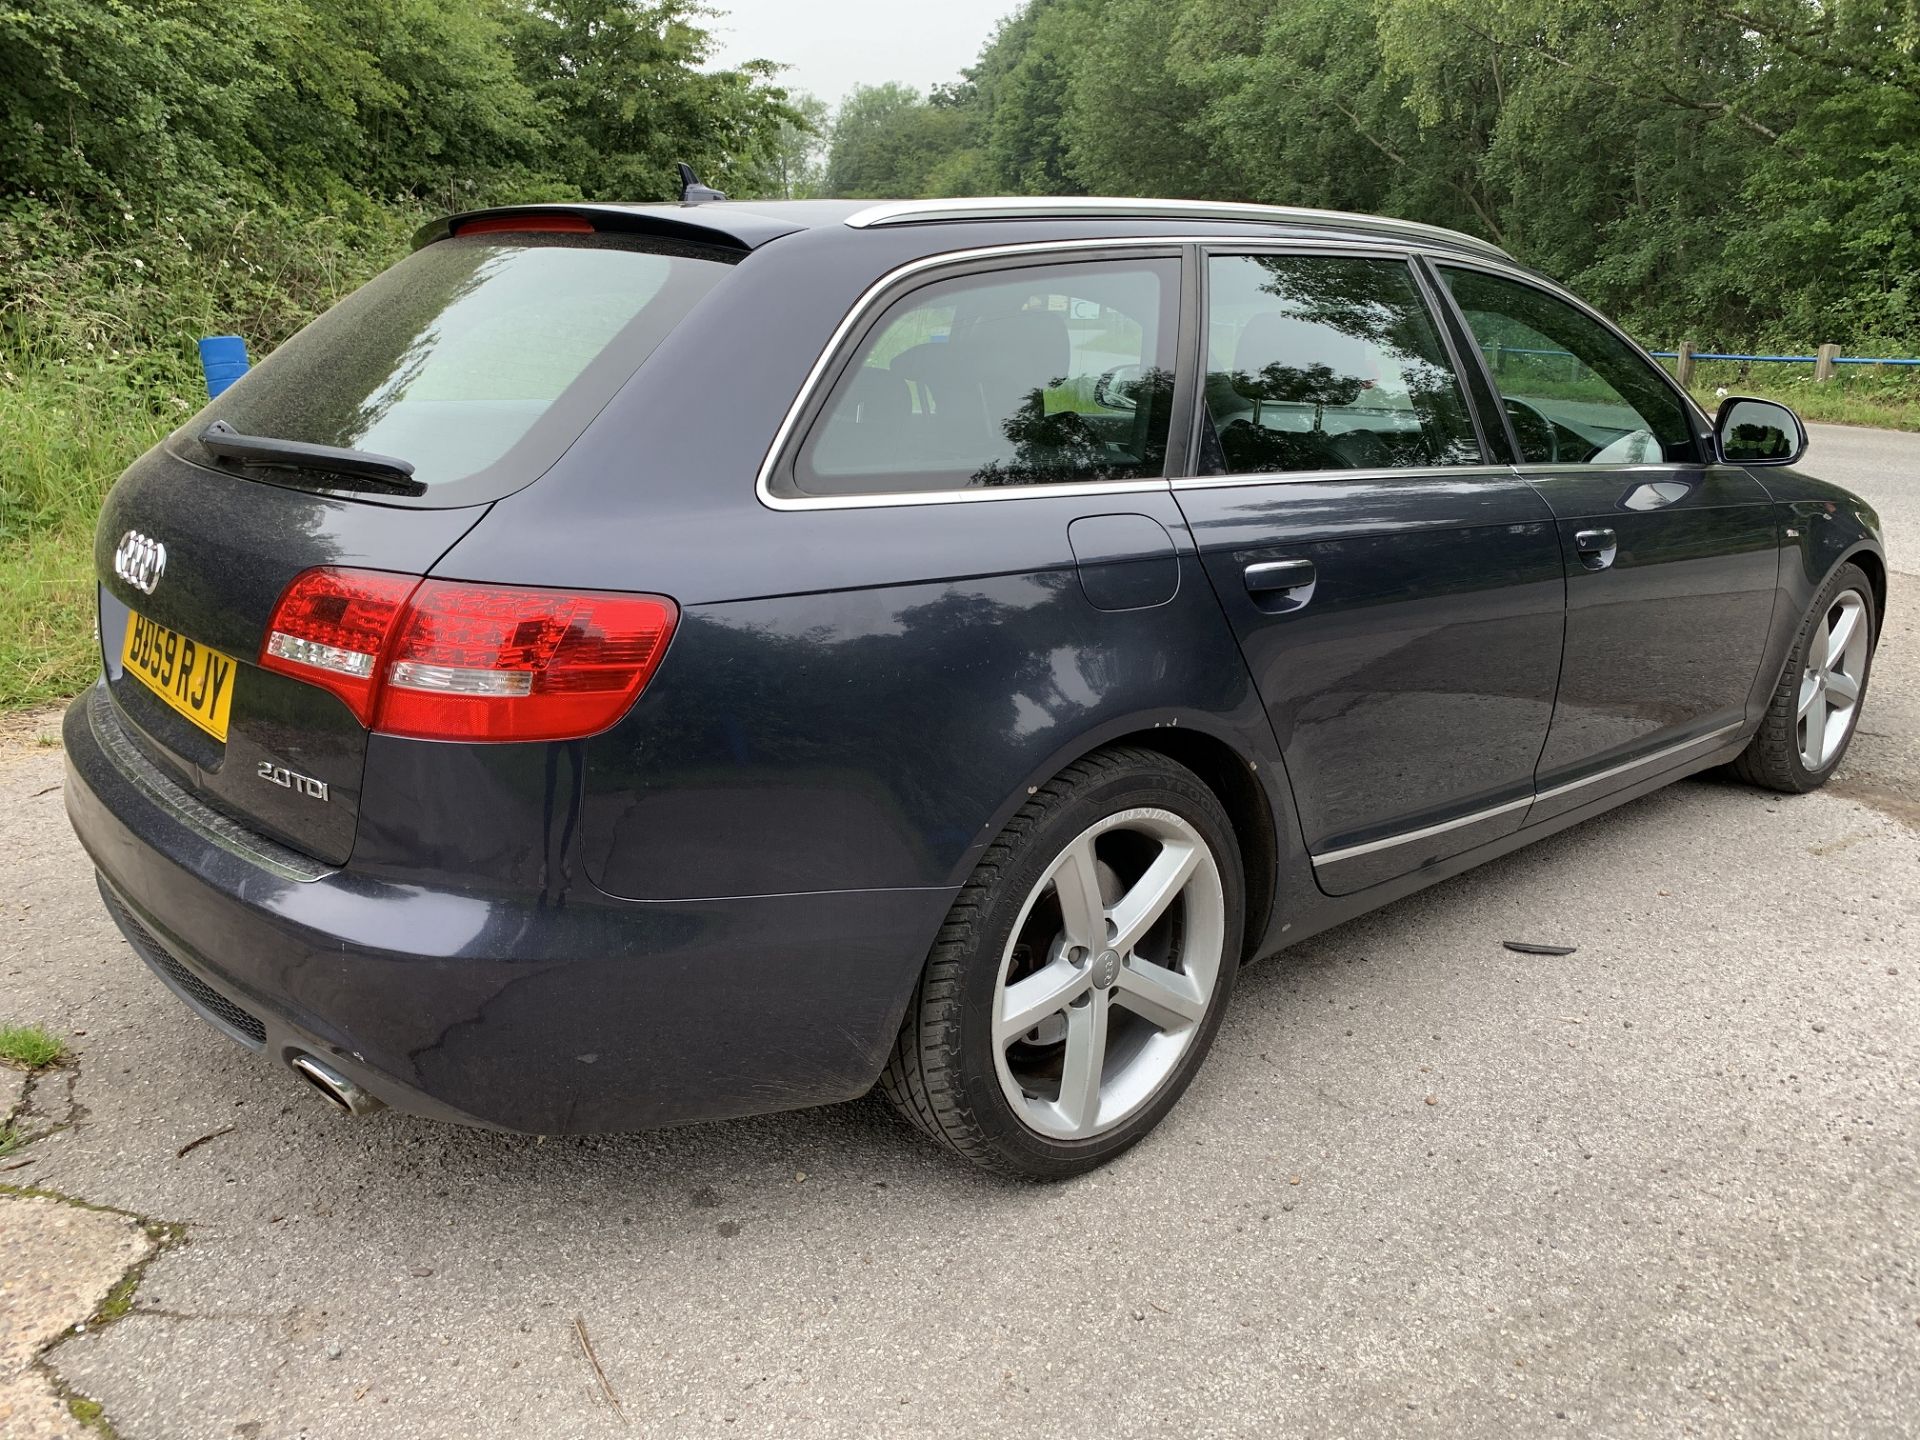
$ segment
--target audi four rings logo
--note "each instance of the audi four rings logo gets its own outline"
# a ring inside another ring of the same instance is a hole
[[[123,536],[115,553],[114,567],[116,575],[145,594],[152,594],[164,573],[167,557],[166,547],[161,543],[131,529]]]

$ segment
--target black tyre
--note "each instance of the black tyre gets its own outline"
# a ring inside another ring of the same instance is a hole
[[[993,843],[957,899],[936,941],[879,1088],[898,1112],[942,1145],[985,1169],[1035,1179],[1061,1179],[1093,1169],[1136,1143],[1171,1109],[1202,1063],[1219,1024],[1242,958],[1244,880],[1232,826],[1215,796],[1192,772],[1156,752],[1115,747],[1090,755],[1038,790]]]
[[[1755,785],[1785,793],[1804,793],[1823,785],[1844,758],[1865,700],[1877,629],[1873,587],[1862,570],[1846,563],[1831,576],[1809,608],[1758,733],[1731,767],[1738,776]]]

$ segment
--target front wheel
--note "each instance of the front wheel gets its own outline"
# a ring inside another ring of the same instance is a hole
[[[1735,772],[1750,783],[1785,793],[1803,793],[1823,785],[1837,768],[1852,739],[1866,691],[1873,654],[1876,624],[1872,585],[1860,568],[1848,563],[1837,569],[1810,607],[1758,733],[1733,765]]]
[[[1219,1023],[1241,959],[1244,883],[1232,826],[1215,796],[1192,772],[1156,752],[1115,747],[1084,758],[1038,791],[988,849],[938,937],[880,1086],[883,1094],[906,1118],[943,1145],[986,1169],[1037,1179],[1060,1179],[1092,1169],[1139,1141],[1166,1114],[1197,1072]]]

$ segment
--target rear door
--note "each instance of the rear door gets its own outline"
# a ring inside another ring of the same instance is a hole
[[[347,702],[327,689],[261,665],[278,604],[297,575],[322,566],[388,572],[406,581],[424,575],[496,500],[544,474],[679,320],[728,272],[738,253],[631,235],[599,235],[569,216],[563,229],[529,216],[432,243],[324,314],[127,471],[108,496],[97,531],[100,633],[110,706],[99,716],[166,776],[227,814],[329,864],[347,860],[357,828],[368,728]],[[215,420],[248,437],[397,457],[413,468],[402,493],[368,492],[366,480],[309,464],[234,462],[199,441]],[[307,614],[332,643],[330,656],[309,645],[303,655],[372,672],[375,655],[358,655],[342,615]]]
[[[1583,307],[1517,277],[1474,267],[1441,265],[1438,272],[1488,361],[1521,456],[1520,472],[1545,498],[1556,518],[1568,587],[1566,652],[1555,717],[1540,762],[1535,820],[1564,812],[1742,726],[1770,627],[1778,565],[1779,523],[1767,492],[1743,469],[1711,462],[1682,400],[1651,360]]]
[[[1554,520],[1542,497],[1482,442],[1419,276],[1402,255],[1221,250],[1205,260],[1206,382],[1197,473],[1174,483],[1177,496],[1270,714],[1321,887],[1341,895],[1511,833],[1524,821],[1539,753],[1548,732],[1561,656],[1564,584]]]

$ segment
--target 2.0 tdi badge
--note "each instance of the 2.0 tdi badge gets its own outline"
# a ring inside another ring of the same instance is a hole
[[[293,790],[323,802],[329,800],[329,788],[326,782],[292,771],[269,760],[258,762],[257,776],[281,787]]]

